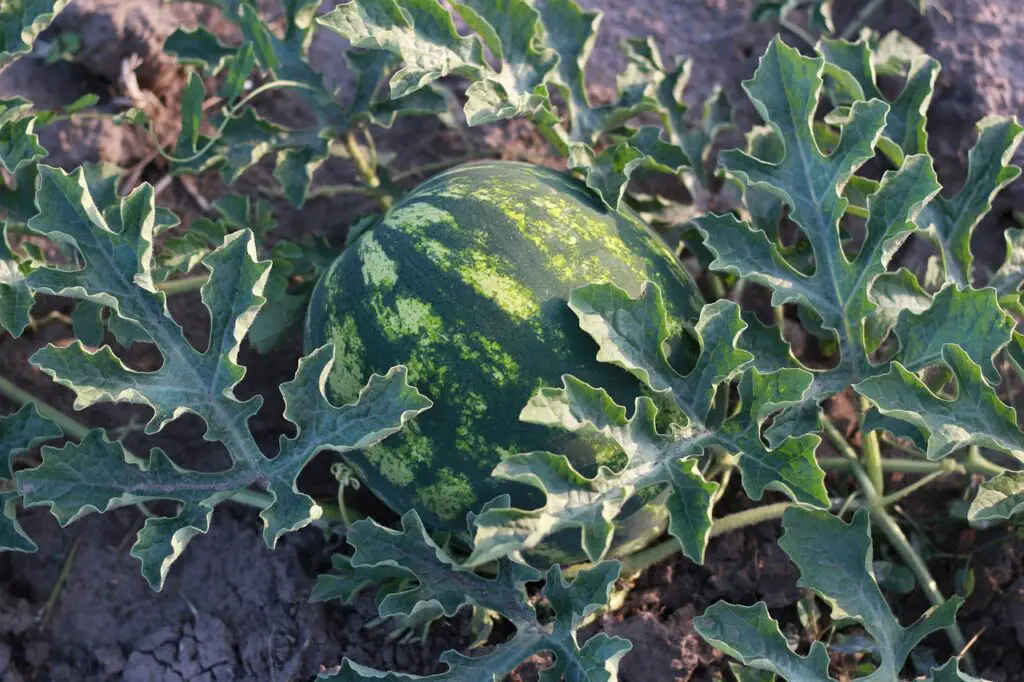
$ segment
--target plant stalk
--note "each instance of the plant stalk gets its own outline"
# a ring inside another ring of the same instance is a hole
[[[169,296],[192,292],[200,289],[209,279],[209,274],[202,274],[171,280],[155,283],[157,290],[162,291]]]
[[[867,400],[862,397],[859,404],[859,420],[861,428],[861,433],[864,467],[871,481],[874,491],[880,496],[884,495],[885,485],[882,463],[882,459],[878,436],[876,431],[866,431],[864,427],[865,421],[864,417],[868,408]]]
[[[82,440],[90,430],[86,426],[47,404],[37,399],[33,395],[4,378],[0,376],[0,395],[19,406],[30,402],[34,403],[40,415],[55,422],[67,436],[77,441]]]

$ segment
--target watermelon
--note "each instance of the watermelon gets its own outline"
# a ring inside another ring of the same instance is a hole
[[[582,472],[593,474],[599,464],[613,464],[623,453],[596,433],[582,436],[519,421],[518,414],[538,387],[560,385],[564,372],[606,389],[622,404],[631,405],[643,386],[624,370],[596,361],[597,347],[566,303],[572,289],[591,282],[610,281],[636,296],[647,279],[661,285],[675,333],[697,318],[703,302],[696,286],[661,239],[634,214],[611,211],[585,185],[569,175],[523,163],[497,162],[462,165],[431,178],[390,209],[376,227],[361,236],[324,274],[313,293],[305,325],[306,352],[333,341],[337,357],[327,382],[328,397],[337,404],[351,402],[371,375],[399,364],[409,367],[410,382],[433,401],[435,406],[378,446],[345,456],[362,481],[388,506],[400,514],[414,507],[429,526],[467,537],[466,516],[496,496],[508,492],[514,506],[529,508],[543,502],[539,492],[522,484],[494,478],[491,471],[504,456],[541,449],[567,455]],[[616,547],[635,548],[662,533],[667,515],[654,497],[628,505],[617,520]],[[582,557],[578,534],[567,533],[542,552],[547,561],[572,561]]]

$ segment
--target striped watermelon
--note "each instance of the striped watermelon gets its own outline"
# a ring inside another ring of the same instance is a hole
[[[538,386],[559,385],[562,373],[571,373],[593,385],[606,388],[620,403],[630,405],[642,386],[624,371],[596,361],[596,345],[580,328],[566,301],[571,289],[594,281],[611,281],[636,296],[645,278],[661,285],[674,325],[695,320],[703,303],[696,286],[657,235],[634,216],[610,211],[581,183],[568,175],[518,162],[462,165],[428,180],[391,209],[377,227],[362,236],[327,271],[316,287],[305,323],[306,351],[333,341],[338,357],[328,381],[328,396],[337,403],[351,402],[372,373],[382,373],[395,364],[408,365],[411,382],[434,401],[434,407],[384,443],[346,457],[359,476],[389,507],[400,513],[414,507],[429,525],[466,536],[466,514],[503,492],[511,494],[514,506],[534,506],[540,501],[535,490],[490,476],[503,456],[540,449],[565,454],[584,472],[593,473],[598,463],[613,463],[622,453],[598,436],[582,437],[518,421],[519,413]],[[619,550],[634,549],[662,532],[666,514],[655,503],[636,502],[622,513],[616,539]],[[558,539],[539,560],[573,561],[581,557],[577,532]]]

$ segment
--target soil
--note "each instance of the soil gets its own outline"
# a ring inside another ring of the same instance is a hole
[[[64,530],[41,508],[22,512],[23,525],[40,546],[38,554],[0,554],[0,681],[303,681],[346,657],[371,666],[422,674],[439,672],[438,654],[469,642],[463,619],[435,624],[424,642],[402,644],[375,621],[373,598],[368,594],[349,606],[309,603],[311,585],[340,543],[314,527],[286,536],[274,552],[266,548],[253,510],[222,504],[209,533],[193,540],[158,595],[149,589],[127,551],[143,519],[134,508],[87,517]],[[778,524],[766,524],[712,540],[704,567],[677,556],[619,584],[628,591],[623,607],[589,625],[582,637],[601,631],[631,639],[635,649],[623,659],[621,678],[627,682],[721,679],[726,662],[693,631],[692,619],[720,598],[749,604],[764,599],[795,641],[807,636],[797,614],[796,570],[777,546]],[[162,41],[177,27],[201,24],[231,39],[234,29],[207,5],[146,0],[75,0],[49,34],[73,29],[84,38],[78,63],[25,59],[0,75],[0,97],[22,94],[43,107],[56,107],[90,91],[101,95],[100,107],[119,109],[128,101],[155,114],[160,138],[176,135],[174,105],[183,82],[179,68],[162,51]],[[930,143],[944,181],[954,190],[963,179],[975,122],[987,113],[1024,115],[1024,19],[1015,0],[944,0],[945,15],[933,9],[922,19],[904,1],[892,0],[873,25],[903,31],[940,59],[943,67],[930,119]],[[626,37],[654,34],[667,61],[688,56],[695,60],[688,101],[699,102],[717,82],[726,87],[742,130],[758,121],[740,88],[776,26],[749,22],[753,0],[587,0],[582,4],[606,11],[588,77],[596,99],[609,99],[623,61],[616,44]],[[942,592],[952,593],[967,569],[975,585],[962,611],[961,625],[968,638],[980,635],[972,650],[981,675],[994,682],[1024,682],[1024,539],[1007,537],[1004,529],[974,531],[949,519],[966,482],[955,480],[937,490],[908,498],[903,511],[929,534],[910,538],[930,550]],[[69,168],[86,161],[107,160],[130,169],[131,180],[158,182],[165,173],[145,137],[102,121],[51,126],[43,140],[54,164]],[[111,429],[133,424],[126,441],[137,452],[160,445],[192,466],[217,468],[225,455],[203,440],[195,418],[181,418],[153,439],[137,432],[147,415],[140,409],[99,405],[76,415],[82,422]],[[265,407],[252,423],[259,444],[270,453],[285,426],[277,386],[292,375],[301,343],[297,332],[275,353],[262,357],[245,348],[241,360],[252,368],[239,393],[264,395]],[[71,331],[54,322],[16,339],[0,335],[0,373],[59,409],[72,412],[72,395],[30,368],[25,359],[42,344],[66,341]],[[437,122],[416,122],[377,135],[383,151],[402,149],[401,163],[425,163],[467,151],[463,139]],[[274,200],[285,237],[313,228],[339,244],[349,223],[370,206],[348,198],[311,200],[301,212]],[[515,123],[472,131],[469,144],[503,157],[552,163],[542,142],[524,125]],[[186,223],[208,210],[208,202],[227,190],[215,173],[188,183],[173,181],[160,195],[161,203],[181,213]],[[996,262],[1010,211],[1024,209],[1024,182],[1002,195],[974,246],[984,262]],[[346,41],[321,31],[312,44],[313,65],[343,90],[352,80],[340,56]],[[206,316],[195,295],[173,298],[172,312],[187,330],[203,330]],[[261,103],[261,111],[286,123],[300,120],[306,113],[289,96],[274,94]],[[892,599],[902,622],[911,623],[926,607],[919,592]],[[266,194],[271,171],[262,165],[247,174],[232,190]],[[351,168],[332,159],[316,177],[319,184],[351,181]],[[303,479],[310,492],[330,493],[325,463]],[[125,361],[140,369],[160,362],[145,347],[134,346]],[[860,4],[837,0],[837,22],[842,26]],[[938,661],[951,652],[942,636],[926,641]],[[855,658],[835,658],[833,675],[849,675]],[[43,298],[36,312],[71,309],[59,300]],[[543,661],[533,661],[514,675],[534,680]],[[748,503],[734,490],[722,504],[735,510]],[[259,4],[274,17],[281,9],[269,0]],[[850,411],[840,398],[833,409],[839,417]],[[888,558],[885,543],[878,543],[878,558]],[[15,407],[0,398],[0,414]],[[134,77],[122,67],[133,59]]]

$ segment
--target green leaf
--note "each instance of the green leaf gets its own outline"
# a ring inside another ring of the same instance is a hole
[[[811,589],[833,608],[833,617],[842,614],[858,622],[873,638],[879,663],[875,671],[862,679],[872,682],[886,682],[896,679],[912,649],[927,635],[953,625],[962,599],[955,597],[929,611],[910,627],[904,629],[895,618],[870,570],[872,553],[867,509],[857,510],[850,525],[827,513],[791,507],[783,516],[784,533],[779,544],[801,571],[798,586]],[[823,644],[815,642],[806,658],[793,652],[763,602],[750,608],[718,602],[693,622],[698,633],[714,645],[751,667],[775,673],[792,682],[805,681],[825,682],[831,680],[828,674],[829,657]]]
[[[0,452],[4,453],[0,460],[0,484],[9,484],[14,477],[13,466],[17,457],[45,442],[62,436],[63,432],[53,421],[40,415],[34,403],[29,402],[22,406],[18,412],[0,417]],[[38,548],[21,527],[16,518],[18,495],[15,490],[0,490],[0,501],[3,505],[3,515],[0,519],[0,550],[32,552]]]
[[[340,5],[317,21],[346,37],[357,47],[385,50],[399,57],[404,64],[391,78],[391,99],[404,98],[436,80],[453,73],[467,77],[474,81],[467,90],[466,118],[469,125],[478,125],[518,116],[531,115],[548,106],[546,81],[556,62],[555,54],[539,41],[542,29],[537,11],[524,0],[510,0],[498,4],[476,0],[453,4],[454,9],[469,28],[479,35],[465,37],[457,34],[450,14],[434,0],[356,0]],[[493,69],[482,54],[484,43],[499,62],[499,69]]]
[[[515,626],[515,635],[486,654],[473,659],[449,650],[440,657],[449,669],[429,678],[373,670],[345,659],[338,670],[322,674],[319,679],[335,682],[369,680],[419,680],[472,682],[501,679],[530,656],[547,651],[554,655],[553,665],[542,672],[542,680],[615,680],[619,660],[631,648],[627,641],[601,634],[590,639],[580,648],[574,635],[583,618],[606,603],[619,570],[618,562],[604,562],[588,570],[580,571],[570,583],[565,583],[558,565],[548,571],[542,592],[555,616],[548,622],[541,622],[526,592],[524,583],[538,580],[542,575],[531,567],[501,559],[496,578],[486,579],[460,566],[430,538],[414,510],[403,515],[400,531],[392,531],[369,520],[357,521],[350,529],[346,540],[356,549],[351,557],[333,557],[336,574],[319,578],[315,595],[349,597],[370,585],[379,585],[378,606],[381,616],[412,613],[438,604],[447,616],[455,615],[466,604],[496,611]]]
[[[30,312],[34,302],[34,297],[26,282],[26,277],[18,258],[12,251],[6,241],[6,229],[0,229],[0,328],[8,331],[15,337],[20,337],[31,321]]]
[[[872,281],[869,291],[869,299],[877,306],[865,323],[865,331],[866,349],[870,352],[877,350],[894,326],[901,315],[922,314],[932,306],[932,298],[921,285],[915,275],[906,268],[901,268],[894,272],[887,272],[879,275]]]
[[[468,124],[472,126],[514,117],[532,114],[548,104],[545,83],[558,58],[549,47],[539,47],[542,28],[537,11],[527,2],[512,0],[496,3],[492,0],[467,0],[462,3],[454,3],[455,10],[470,28],[478,32],[490,51],[501,63],[501,71],[496,74],[485,73],[483,78],[470,86],[466,93],[468,99],[465,109]]]
[[[495,469],[493,475],[537,487],[547,499],[539,509],[493,508],[476,517],[475,549],[468,563],[474,565],[536,547],[557,531],[579,528],[583,547],[591,561],[599,561],[610,548],[615,518],[633,496],[653,486],[668,489],[669,529],[692,559],[701,562],[710,530],[712,497],[718,486],[703,479],[695,463],[708,446],[718,446],[735,455],[748,496],[759,500],[767,488],[779,489],[796,500],[816,507],[829,504],[822,473],[813,456],[819,438],[813,434],[784,440],[774,448],[765,447],[759,432],[770,415],[801,400],[810,382],[810,373],[793,367],[764,374],[750,367],[751,355],[737,347],[737,338],[745,328],[738,307],[725,299],[705,306],[694,329],[702,349],[689,373],[681,376],[669,364],[664,352],[668,336],[666,314],[659,288],[647,282],[637,300],[610,283],[581,286],[570,294],[570,306],[598,346],[597,360],[617,365],[630,372],[684,416],[685,423],[673,424],[669,433],[660,433],[655,426],[659,409],[649,396],[636,399],[632,418],[604,391],[565,374],[562,388],[541,388],[522,411],[521,420],[603,438],[617,445],[627,457],[620,471],[602,466],[591,479],[576,470],[565,456],[542,451],[506,457]],[[740,376],[737,405],[733,405],[726,420],[716,423],[712,407],[719,389]]]
[[[47,505],[65,525],[92,509],[103,511],[144,500],[169,499],[182,505],[174,518],[149,523],[142,531],[135,553],[143,562],[143,574],[158,590],[170,565],[191,537],[208,529],[209,515],[215,505],[257,483],[270,496],[263,514],[265,540],[272,546],[283,533],[303,527],[321,513],[311,498],[297,490],[296,478],[309,461],[325,448],[343,451],[368,447],[400,429],[405,422],[429,407],[431,403],[407,383],[405,367],[395,367],[385,376],[374,375],[353,405],[331,406],[323,391],[334,350],[324,346],[301,361],[294,380],[282,385],[286,417],[296,425],[296,437],[282,438],[276,459],[264,456],[246,424],[263,402],[259,396],[242,401],[233,395],[246,370],[236,362],[240,345],[264,301],[262,293],[269,274],[269,264],[257,262],[253,235],[248,229],[232,233],[202,261],[210,274],[200,293],[210,316],[209,343],[203,351],[193,346],[167,311],[165,296],[152,285],[153,235],[156,217],[152,188],[145,184],[120,202],[116,232],[94,204],[82,172],[69,175],[56,169],[40,167],[39,214],[29,222],[32,229],[79,251],[83,265],[79,270],[37,269],[28,275],[31,288],[104,305],[126,321],[143,328],[164,358],[160,368],[149,373],[128,369],[107,345],[91,353],[79,341],[62,348],[48,346],[35,353],[32,361],[61,384],[75,391],[77,406],[116,401],[144,404],[154,411],[146,431],[152,434],[185,412],[197,414],[207,424],[206,439],[222,442],[231,458],[232,468],[212,474],[182,469],[159,449],[141,458],[96,431],[78,444],[44,450],[42,466],[19,473],[18,484],[27,505]]]
[[[989,115],[978,123],[979,139],[969,153],[968,173],[962,190],[952,197],[936,196],[917,217],[917,224],[928,233],[939,249],[945,266],[947,279],[961,286],[971,285],[973,256],[970,249],[971,234],[984,215],[991,211],[992,201],[997,193],[1021,174],[1017,166],[1007,165],[1024,136],[1024,128],[1014,120]]]
[[[317,20],[322,25],[344,36],[356,47],[386,50],[401,57],[405,65],[391,77],[392,97],[401,97],[451,73],[478,77],[484,65],[482,43],[478,37],[463,37],[457,33],[450,14],[433,0],[354,0],[340,5]]]
[[[931,675],[929,679],[932,682],[985,682],[981,679],[964,673],[959,670],[959,664],[960,658],[954,657],[941,667],[931,669]]]
[[[21,56],[29,53],[35,40],[52,22],[59,13],[69,4],[70,0],[8,0],[0,6],[0,70]]]
[[[772,304],[796,303],[805,322],[812,321],[838,343],[839,361],[833,369],[815,372],[808,400],[817,403],[850,385],[887,371],[888,364],[878,365],[872,356],[895,325],[902,347],[894,358],[915,371],[941,360],[941,347],[948,343],[961,344],[970,359],[989,368],[984,373],[991,382],[996,380],[991,357],[1008,343],[1008,318],[999,310],[993,295],[953,287],[930,298],[908,272],[886,272],[897,250],[918,227],[924,211],[948,201],[937,196],[939,186],[929,157],[918,154],[907,155],[898,170],[886,172],[880,183],[859,183],[857,193],[863,196],[864,235],[858,250],[851,256],[839,222],[851,205],[843,193],[858,166],[873,155],[873,147],[887,120],[885,103],[854,101],[832,153],[822,154],[811,124],[823,82],[824,60],[804,57],[776,40],[763,58],[754,78],[744,85],[758,109],[771,125],[781,149],[771,136],[758,135],[750,144],[751,152],[763,152],[765,159],[736,150],[722,152],[721,165],[745,184],[748,202],[759,197],[751,191],[770,193],[790,207],[789,217],[800,227],[814,261],[798,260],[795,249],[781,247],[776,230],[780,214],[769,204],[752,211],[756,228],[731,215],[699,217],[695,222],[715,260],[709,266],[756,282],[772,289]],[[785,425],[805,420],[785,414],[768,432],[768,438],[787,433]],[[977,152],[973,182],[984,192],[986,171]],[[809,405],[800,407],[800,414],[812,415],[817,411]],[[968,189],[963,201],[978,194]],[[978,335],[975,324],[987,331]]]
[[[776,621],[772,619],[764,602],[748,607],[719,602],[707,608],[702,616],[694,619],[694,627],[701,636],[713,646],[749,667],[779,675],[784,679],[799,682],[824,682],[832,680],[828,674],[829,658],[825,646],[820,642],[814,642],[807,656],[800,656],[791,650]]]
[[[1006,244],[1006,256],[1004,262],[988,282],[988,286],[995,288],[999,295],[1011,294],[1018,291],[1024,283],[1024,229],[1009,228],[1003,233]]]
[[[179,63],[199,66],[205,71],[211,74],[216,74],[222,69],[228,60],[235,55],[235,49],[222,43],[216,35],[201,26],[193,30],[177,29],[165,40],[164,51],[177,59]]]
[[[600,129],[590,102],[586,84],[585,69],[591,54],[602,17],[602,12],[584,10],[573,0],[538,0],[535,5],[546,31],[545,39],[558,56],[556,75],[551,84],[562,93],[568,109],[573,141],[592,143],[595,137],[594,132]]]
[[[928,309],[920,313],[906,310],[900,315],[895,331],[901,345],[898,357],[905,368],[915,372],[940,361],[943,347],[949,343],[955,343],[973,360],[981,365],[983,375],[988,384],[997,385],[1001,378],[995,364],[995,355],[1009,343],[1015,322],[999,305],[995,291],[990,288],[962,290],[950,283],[934,296]]]
[[[995,390],[983,379],[981,368],[959,346],[948,344],[942,349],[942,359],[952,372],[957,382],[957,396],[951,400],[937,396],[913,373],[898,362],[892,362],[890,371],[867,379],[853,386],[857,391],[875,403],[881,413],[907,422],[928,435],[927,452],[928,459],[937,460],[962,447],[977,445],[1005,451],[1024,462],[1024,434],[1018,429],[1015,410],[1001,402]]]
[[[914,57],[909,63],[909,69],[903,89],[891,102],[879,148],[896,167],[902,165],[906,156],[927,153],[926,113],[932,97],[940,66],[937,60],[922,54]],[[873,53],[866,37],[855,41],[822,39],[816,47],[826,60],[825,73],[833,78],[832,92],[834,104],[847,105],[860,100],[875,99],[888,101],[878,87]]]
[[[320,144],[316,146],[283,149],[278,152],[275,168],[273,175],[282,186],[286,198],[297,208],[301,208],[304,203],[315,172],[328,157],[328,142],[322,139]]]
[[[653,126],[644,126],[630,137],[604,150],[597,157],[588,146],[577,143],[570,146],[569,168],[584,171],[586,185],[594,190],[610,208],[617,209],[624,195],[629,181],[634,172],[641,169],[656,171],[669,174],[677,174],[689,169],[690,161],[679,147],[661,140],[659,127]]]
[[[9,173],[14,174],[23,166],[34,164],[47,156],[47,150],[40,145],[38,136],[35,132],[36,118],[31,116],[0,124],[0,166]]]
[[[1005,472],[981,484],[979,491],[968,511],[968,518],[972,523],[976,523],[997,520],[1007,520],[1024,511],[1024,471]]]

